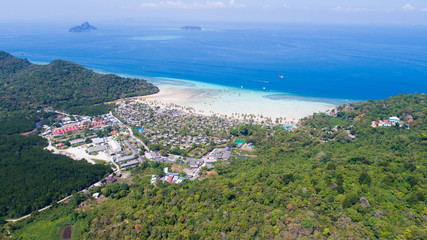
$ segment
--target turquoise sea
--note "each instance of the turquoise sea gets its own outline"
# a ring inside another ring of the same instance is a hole
[[[250,26],[241,24],[227,25],[203,24],[203,31],[190,31],[180,30],[181,25],[167,24],[154,26],[113,26],[91,23],[99,28],[94,32],[74,33],[68,32],[69,25],[42,26],[43,27],[0,25],[0,49],[35,62],[47,62],[57,59],[69,60],[93,69],[109,72],[152,77],[159,77],[190,80],[261,91],[286,93],[309,99],[323,98],[361,100],[384,98],[402,93],[427,92],[427,26],[360,26],[328,25],[273,25],[269,24]],[[276,98],[289,98],[289,95],[276,95]]]

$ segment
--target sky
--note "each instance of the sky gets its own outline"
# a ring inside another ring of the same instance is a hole
[[[0,0],[0,22],[36,22],[40,21],[69,22],[78,21],[132,23],[155,21],[176,21],[196,24],[203,21],[224,22],[259,22],[332,24],[391,24],[402,24],[423,25],[427,24],[427,0],[284,0]]]

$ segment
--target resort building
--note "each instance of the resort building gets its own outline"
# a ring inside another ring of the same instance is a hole
[[[371,123],[371,127],[375,127],[379,126],[380,127],[384,126],[387,127],[392,127],[390,126],[398,124],[400,123],[400,119],[398,117],[394,116],[390,117],[388,118],[390,119],[382,120],[377,121],[379,122],[373,121]],[[412,119],[412,116],[411,117]]]
[[[390,117],[389,118],[389,122],[392,124],[400,123],[400,119],[398,117],[394,116]]]
[[[124,170],[128,167],[133,167],[138,165],[140,163],[136,160],[132,161],[131,161],[124,164],[121,164],[122,170]]]
[[[105,142],[103,138],[93,138],[92,141],[93,144],[97,145]]]
[[[117,141],[113,140],[109,142],[110,149],[116,153],[121,152],[122,150],[121,146],[120,145]]]
[[[282,125],[282,127],[286,130],[290,132],[298,128],[297,126],[289,125]]]
[[[393,125],[388,121],[390,120],[384,120],[383,125],[384,126],[386,126],[389,127]]]
[[[106,150],[106,146],[104,145],[99,145],[97,146],[91,147],[87,149],[88,153],[99,152],[105,151]]]
[[[71,145],[79,144],[84,143],[85,139],[81,138],[72,140],[69,141]]]
[[[125,156],[117,158],[116,162],[121,163],[133,160],[135,159],[135,156],[133,155],[128,155],[130,156]]]

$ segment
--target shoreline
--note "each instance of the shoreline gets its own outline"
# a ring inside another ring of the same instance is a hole
[[[233,88],[225,86],[181,79],[161,78],[154,78],[144,77],[145,80],[156,85],[159,89],[158,93],[151,95],[134,97],[131,99],[136,99],[144,103],[165,108],[174,108],[197,114],[210,116],[214,115],[223,117],[243,120],[245,118],[252,115],[258,123],[269,119],[274,122],[277,119],[283,119],[283,122],[290,124],[295,124],[302,118],[309,116],[316,112],[327,112],[339,105],[315,100],[321,100],[314,98],[294,97],[293,95],[277,92],[257,91],[245,89]],[[129,75],[122,75],[120,76],[129,77],[136,77]],[[270,96],[281,96],[277,98]],[[347,102],[343,99],[342,103]]]
[[[190,113],[208,116],[216,115],[221,117],[242,120],[249,116],[257,122],[261,122],[269,119],[273,122],[280,118],[285,124],[294,124],[298,123],[300,119],[310,116],[314,113],[330,111],[340,104],[355,102],[358,100],[306,97],[275,91],[264,91],[247,89],[183,79],[159,77],[151,77],[119,73],[112,73],[121,77],[141,79],[153,84],[159,88],[159,92],[151,95],[141,96],[136,96],[129,99],[137,99],[144,103],[165,108],[171,108],[183,110]],[[112,74],[98,69],[91,69],[95,72],[105,74]],[[119,99],[113,102],[123,101],[125,99]]]

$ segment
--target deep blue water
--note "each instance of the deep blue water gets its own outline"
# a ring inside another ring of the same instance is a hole
[[[45,28],[41,29],[18,27],[0,27],[0,49],[33,61],[47,62],[56,59],[62,59],[75,62],[90,68],[111,72],[156,77],[179,78],[258,90],[279,91],[303,96],[362,100],[384,98],[402,93],[427,92],[427,27],[419,26],[406,27],[289,25],[277,26],[266,25],[251,28],[233,27],[226,29],[219,27],[212,27],[202,31],[183,31],[176,27],[122,27],[98,26],[99,30],[86,33],[68,33],[66,27]]]

